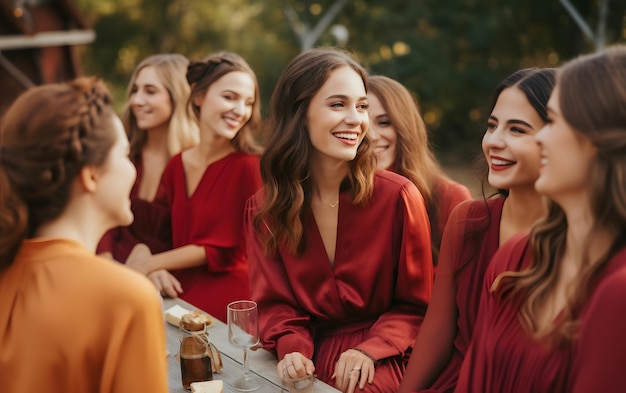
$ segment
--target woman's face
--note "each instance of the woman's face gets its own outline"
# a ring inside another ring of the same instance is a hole
[[[358,73],[348,66],[343,66],[332,71],[328,79],[311,100],[306,115],[306,127],[314,150],[313,155],[342,161],[350,161],[355,158],[359,146],[365,136],[369,126],[368,107],[368,102],[363,81]]]
[[[374,145],[374,152],[377,158],[378,168],[385,169],[392,169],[396,159],[397,143],[397,132],[390,119],[385,109],[379,99],[375,94],[369,92],[367,96],[369,103],[369,110],[370,126],[369,133]]]
[[[168,128],[173,109],[170,95],[157,74],[156,69],[152,66],[148,66],[140,70],[132,87],[129,98],[129,106],[136,120],[137,126],[139,129],[148,131],[164,127]]]
[[[117,116],[114,116],[113,123],[114,132],[116,136],[115,142],[110,151],[105,162],[98,170],[98,177],[97,188],[95,192],[95,197],[98,210],[104,214],[106,227],[105,229],[109,229],[117,226],[125,226],[131,224],[133,220],[133,214],[131,210],[129,197],[131,190],[136,178],[136,170],[129,158],[129,143],[123,125]]]
[[[552,93],[548,105],[548,122],[536,136],[540,149],[540,173],[535,185],[536,190],[558,203],[569,195],[586,195],[592,164],[596,158],[596,149],[590,141],[577,134],[574,130],[566,121],[562,115],[559,100],[559,90],[557,85]]]
[[[544,122],[529,102],[524,93],[516,87],[512,86],[502,91],[489,118],[486,131],[483,137],[482,144],[483,151],[489,167],[488,181],[492,187],[499,189],[532,188],[539,173],[539,150],[534,135],[543,127]]]
[[[203,97],[198,96],[194,100],[194,104],[200,107],[199,124],[202,138],[208,138],[218,137],[232,140],[251,117],[255,98],[256,87],[253,78],[247,73],[240,71],[233,71],[224,75],[210,85]]]

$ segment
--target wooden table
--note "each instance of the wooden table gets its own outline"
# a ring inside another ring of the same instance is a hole
[[[208,329],[209,339],[220,351],[224,368],[220,372],[213,375],[214,380],[224,380],[224,393],[239,393],[230,384],[243,374],[243,349],[232,345],[228,338],[228,326],[214,317],[214,324]],[[263,384],[255,393],[276,393],[282,390],[281,382],[276,372],[277,358],[271,353],[262,349],[255,351],[248,351],[248,358],[250,371],[257,375],[263,380]],[[168,369],[169,389],[171,393],[188,393],[182,386],[180,364],[177,358],[180,344],[180,333],[178,328],[166,323],[167,348],[169,352],[168,361]],[[165,298],[164,303],[164,310],[177,304],[189,310],[198,309],[183,300]],[[315,391],[321,393],[339,393],[340,391],[316,379],[315,386]]]

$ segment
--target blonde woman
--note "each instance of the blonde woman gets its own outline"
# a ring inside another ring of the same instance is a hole
[[[169,211],[158,207],[152,203],[158,189],[161,177],[170,158],[181,151],[196,145],[199,141],[199,130],[192,111],[186,104],[191,90],[185,76],[189,61],[184,56],[177,54],[157,54],[147,58],[140,63],[135,70],[128,86],[128,100],[122,119],[125,128],[130,140],[130,158],[137,168],[138,176],[131,193],[131,205],[135,218],[131,226],[112,229],[104,236],[98,248],[98,253],[109,253],[116,261],[125,262],[133,247],[140,243],[146,244],[152,252],[160,252],[170,248],[169,235],[162,233],[156,233],[153,228],[168,228]]]

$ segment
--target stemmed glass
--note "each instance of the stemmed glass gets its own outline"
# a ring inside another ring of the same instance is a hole
[[[233,302],[227,305],[227,320],[229,340],[235,346],[243,348],[243,375],[232,384],[235,389],[246,392],[258,389],[262,383],[259,378],[250,372],[248,362],[248,349],[259,343],[259,334],[258,313],[257,304],[253,301],[242,300]]]

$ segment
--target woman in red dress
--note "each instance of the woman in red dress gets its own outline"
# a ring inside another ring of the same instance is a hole
[[[555,88],[548,103],[548,124],[536,135],[541,151],[541,169],[534,187],[550,199],[547,216],[534,227],[530,234],[513,238],[495,254],[486,275],[476,329],[459,377],[456,392],[623,392],[625,387],[626,342],[624,335],[626,326],[626,136],[626,46],[620,46],[574,60],[559,69]]]
[[[127,264],[149,276],[160,291],[170,296],[178,296],[225,322],[227,303],[249,297],[248,265],[243,230],[243,217],[246,200],[262,187],[257,153],[261,150],[255,144],[254,135],[260,123],[259,94],[256,76],[244,59],[235,53],[221,52],[209,56],[203,61],[191,62],[186,76],[191,87],[189,103],[197,117],[200,130],[200,144],[173,157],[165,170],[155,202],[167,208],[171,213],[171,229],[173,249],[150,256],[146,251],[133,253]]]
[[[433,392],[451,392],[455,387],[462,362],[471,338],[477,314],[484,275],[491,258],[501,244],[516,233],[529,231],[532,225],[545,213],[540,195],[534,190],[534,182],[538,176],[540,157],[534,135],[545,125],[547,118],[546,105],[555,82],[555,69],[524,69],[513,74],[501,82],[496,90],[482,145],[484,156],[489,165],[488,180],[491,186],[499,190],[495,198],[464,202],[453,211],[444,233],[441,256],[433,291],[433,297],[422,328],[416,342],[407,370],[399,391],[405,393],[414,391]]]
[[[370,76],[369,81],[369,89],[368,93],[370,124],[369,134],[374,144],[374,151],[377,157],[378,168],[390,170],[406,177],[414,183],[424,199],[430,221],[431,237],[431,244],[433,252],[433,263],[437,265],[443,231],[451,211],[462,201],[471,199],[470,193],[466,187],[449,179],[444,173],[430,148],[426,127],[415,102],[409,91],[401,83],[384,76]]]
[[[154,254],[171,248],[171,242],[166,234],[155,233],[154,228],[167,228],[169,224],[169,211],[152,203],[157,191],[164,170],[171,157],[183,150],[196,145],[199,140],[199,131],[191,110],[186,104],[189,96],[190,89],[185,77],[187,67],[189,62],[184,56],[177,54],[157,54],[144,59],[134,71],[128,86],[128,100],[122,119],[130,140],[131,148],[130,156],[137,169],[137,179],[131,192],[131,208],[135,217],[131,226],[114,228],[105,234],[98,247],[98,254],[108,253],[115,260],[125,262],[133,247],[140,243],[146,244]]]
[[[377,171],[372,142],[365,136],[369,126],[366,75],[362,67],[346,53],[331,49],[313,49],[297,56],[282,73],[272,96],[269,143],[261,161],[264,189],[249,200],[246,223],[251,275],[251,298],[259,303],[261,334],[264,347],[277,353],[279,360],[277,370],[280,376],[305,376],[315,372],[319,378],[345,392],[352,393],[357,386],[369,392],[392,392],[397,389],[405,367],[405,359],[414,341],[430,297],[432,277],[432,263],[428,220],[423,200],[414,184],[406,178],[388,171]]]

